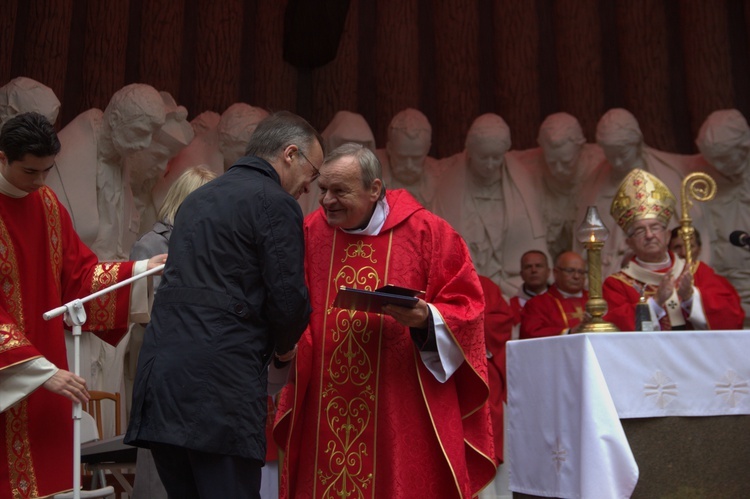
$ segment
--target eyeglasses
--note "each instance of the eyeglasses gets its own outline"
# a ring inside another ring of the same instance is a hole
[[[556,267],[556,269],[565,273],[568,275],[571,275],[576,274],[580,276],[584,276],[587,274],[587,270],[581,269],[568,268],[564,268]]]
[[[311,181],[313,181],[317,179],[320,175],[320,173],[319,169],[315,167],[315,166],[306,156],[300,149],[298,149],[298,153],[309,163],[312,168],[314,173],[313,174]]]
[[[646,234],[646,229],[653,234],[659,234],[665,231],[665,227],[660,224],[653,224],[647,227],[640,227],[631,232],[630,237],[635,238],[642,239]]]

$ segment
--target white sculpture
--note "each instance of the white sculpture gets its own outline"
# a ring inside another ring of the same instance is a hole
[[[176,106],[169,94],[161,94],[152,87],[144,84],[131,84],[115,93],[104,112],[94,108],[80,114],[59,133],[62,149],[56,160],[58,170],[48,175],[48,184],[56,193],[71,214],[76,230],[84,242],[91,247],[100,259],[110,260],[127,259],[131,244],[139,234],[141,213],[150,200],[150,188],[155,178],[165,169],[167,160],[188,143],[192,136],[192,131],[185,120],[187,114],[184,107]]]
[[[170,187],[184,172],[198,165],[202,165],[218,176],[224,172],[224,159],[219,148],[218,127],[220,119],[220,114],[210,111],[205,111],[193,119],[190,123],[194,136],[188,145],[177,153],[168,163],[165,171],[160,175],[151,192],[153,203],[152,209],[143,214],[140,227],[142,233],[152,226]]]
[[[520,258],[527,250],[536,249],[546,254],[546,228],[539,204],[543,190],[542,178],[544,173],[534,162],[525,161],[521,154],[509,150],[511,146],[510,130],[501,116],[489,113],[476,118],[467,133],[464,151],[442,161],[439,193],[435,198],[435,212],[451,223],[466,241],[479,274],[487,276],[500,286],[505,296],[515,296],[522,283],[520,272]]]
[[[550,115],[541,124],[538,137],[539,151],[536,155],[540,159],[547,174],[543,178],[544,191],[540,208],[543,210],[543,216],[547,230],[547,243],[548,253],[554,257],[573,248],[574,232],[580,222],[578,218],[579,191],[585,187],[590,173],[603,158],[600,147],[587,143],[578,120],[570,114],[561,112]],[[528,154],[534,154],[532,149]]]
[[[615,230],[617,226],[610,213],[610,208],[613,198],[625,176],[632,170],[637,168],[642,169],[654,175],[666,184],[668,188],[678,196],[681,191],[681,183],[684,176],[698,169],[702,161],[699,155],[680,155],[656,150],[644,144],[642,132],[636,119],[629,111],[619,108],[608,110],[601,118],[597,126],[597,142],[602,149],[605,158],[596,168],[592,175],[591,179],[581,191],[581,202],[576,219],[582,222],[588,205],[595,205],[610,235],[601,253],[603,278],[619,270],[622,262],[628,252],[628,248],[625,242],[626,236],[622,231]],[[695,227],[702,233],[706,234],[710,233],[710,226],[702,205],[696,202],[691,213]],[[709,263],[710,248],[704,247],[701,259]],[[574,244],[576,251],[583,251],[579,243]]]
[[[368,123],[362,115],[348,111],[338,111],[327,127],[321,132],[326,152],[330,152],[342,144],[352,142],[361,144],[374,152],[376,149],[374,136]],[[313,182],[310,186],[310,191],[302,195],[298,201],[305,215],[310,213],[319,207],[319,188],[317,182]]]
[[[37,112],[43,115],[53,124],[57,121],[60,108],[60,102],[52,89],[35,80],[24,77],[16,77],[0,88],[0,129],[5,122],[19,114],[27,112]]]
[[[710,238],[712,253],[712,265],[717,273],[729,279],[740,295],[745,313],[745,328],[750,327],[750,252],[730,244],[729,239],[731,233],[737,230],[750,231],[750,128],[744,116],[736,109],[714,111],[710,114],[701,127],[696,138],[696,143],[702,155],[712,168],[705,169],[717,183],[716,197],[705,204],[710,214],[714,229],[710,234],[704,233],[703,244]]]
[[[218,127],[219,143],[219,148],[224,158],[224,171],[230,168],[237,160],[245,155],[245,151],[250,138],[259,122],[269,115],[266,110],[243,103],[235,103],[228,107],[222,114]]]
[[[431,146],[432,128],[426,116],[416,109],[408,108],[396,114],[391,121],[388,128],[386,148],[376,150],[376,154],[383,167],[383,179],[388,189],[406,189],[424,206],[431,210],[440,175],[439,163],[428,155]]]

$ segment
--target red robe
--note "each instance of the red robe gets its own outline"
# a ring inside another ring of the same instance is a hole
[[[483,326],[483,302],[481,288],[464,241],[446,222],[424,209],[406,191],[388,191],[390,212],[379,236],[352,235],[329,226],[321,209],[312,214],[305,220],[306,270],[313,310],[309,327],[300,340],[292,377],[282,394],[273,436],[285,452],[280,496],[285,497],[369,497],[373,499],[407,497],[471,497],[492,480],[496,472],[488,400],[487,368]],[[424,365],[407,329],[388,316],[340,309],[331,306],[340,285],[373,290],[388,283],[426,291],[424,300],[438,308],[452,337],[463,352],[465,361],[445,383],[440,383]]]
[[[503,462],[504,412],[503,403],[506,399],[506,344],[511,338],[514,321],[514,314],[510,307],[503,297],[500,288],[491,280],[484,276],[479,276],[485,299],[485,306],[484,323],[486,347],[488,354],[488,374],[490,390],[490,395],[489,399],[494,437],[495,456],[499,464]]]
[[[47,322],[43,318],[43,313],[77,298],[82,297],[132,275],[132,262],[99,264],[96,257],[80,240],[73,228],[69,216],[50,189],[45,187],[22,198],[13,198],[0,194],[0,344],[0,370],[35,358],[44,357],[59,368],[68,370],[62,315]],[[0,437],[5,449],[0,458],[0,498],[19,498],[43,496],[71,489],[73,467],[71,401],[40,387],[29,396],[0,415]],[[127,332],[130,286],[86,303],[87,320],[85,329],[101,333],[101,338],[114,344]]]
[[[588,293],[584,289],[582,297],[565,298],[555,284],[546,292],[530,299],[523,308],[520,335],[521,339],[545,337],[563,334],[568,329],[579,325],[584,316],[586,303],[588,299]]]
[[[729,329],[742,329],[745,315],[740,303],[739,295],[732,285],[723,277],[718,275],[706,264],[699,262],[694,275],[694,286],[700,290],[703,307],[703,311],[707,321],[707,328],[716,330]],[[608,305],[608,313],[604,315],[604,320],[611,322],[617,326],[621,331],[633,331],[635,327],[635,308],[640,296],[639,292],[641,287],[645,286],[645,298],[650,298],[656,293],[657,287],[653,285],[642,283],[620,271],[606,278],[603,284],[603,297]],[[668,330],[672,329],[667,315],[660,322],[661,330]],[[688,329],[693,329],[692,325],[683,311]],[[675,256],[670,251],[670,256],[675,262]],[[670,271],[671,267],[663,271]],[[636,263],[632,259],[631,264]]]

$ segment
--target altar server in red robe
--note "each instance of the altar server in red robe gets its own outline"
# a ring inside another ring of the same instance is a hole
[[[362,497],[377,498],[438,497],[443,498],[472,497],[492,480],[496,471],[489,410],[482,289],[464,241],[446,222],[424,209],[409,193],[401,189],[385,193],[380,164],[372,152],[358,144],[344,144],[331,153],[320,170],[320,208],[305,220],[306,271],[313,312],[308,330],[302,336],[289,384],[284,389],[273,436],[286,451],[280,497]],[[334,308],[333,303],[340,286],[372,290],[389,283],[426,292],[413,309],[390,305],[380,314]]]
[[[73,468],[73,431],[71,401],[87,402],[88,394],[85,379],[68,371],[62,315],[46,322],[43,313],[163,263],[167,255],[159,255],[148,261],[137,262],[99,263],[96,257],[79,239],[68,214],[51,190],[44,186],[45,178],[55,166],[55,157],[61,148],[54,129],[44,116],[26,112],[6,122],[0,133],[0,411],[0,441],[5,449],[0,454],[0,498],[19,498],[42,497],[71,489]],[[83,329],[92,331],[106,341],[116,344],[126,332],[129,320],[148,320],[148,306],[144,293],[140,315],[129,315],[131,286],[127,286],[86,303],[87,321]]]
[[[670,235],[666,227],[675,211],[675,197],[662,181],[647,172],[637,169],[628,174],[619,187],[611,207],[611,213],[618,225],[627,235],[626,243],[634,254],[618,272],[608,277],[603,283],[603,298],[607,301],[609,310],[604,319],[615,324],[621,331],[632,331],[635,327],[635,307],[642,292],[647,299],[654,330],[690,329],[695,330],[718,329],[741,329],[744,317],[737,292],[706,265],[698,265],[693,274],[681,258],[668,250]]]
[[[588,292],[583,288],[586,281],[586,264],[583,258],[575,252],[564,252],[556,258],[553,273],[555,281],[546,293],[535,296],[528,301],[522,312],[520,339],[552,336],[577,332],[579,326],[585,315],[585,307],[588,300]]]

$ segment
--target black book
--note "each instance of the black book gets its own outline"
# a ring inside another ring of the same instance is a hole
[[[335,307],[352,310],[356,310],[373,313],[382,313],[382,307],[385,305],[394,305],[411,308],[414,308],[418,302],[417,296],[425,292],[392,285],[387,285],[372,291],[347,287],[343,286],[340,287],[333,305]]]

